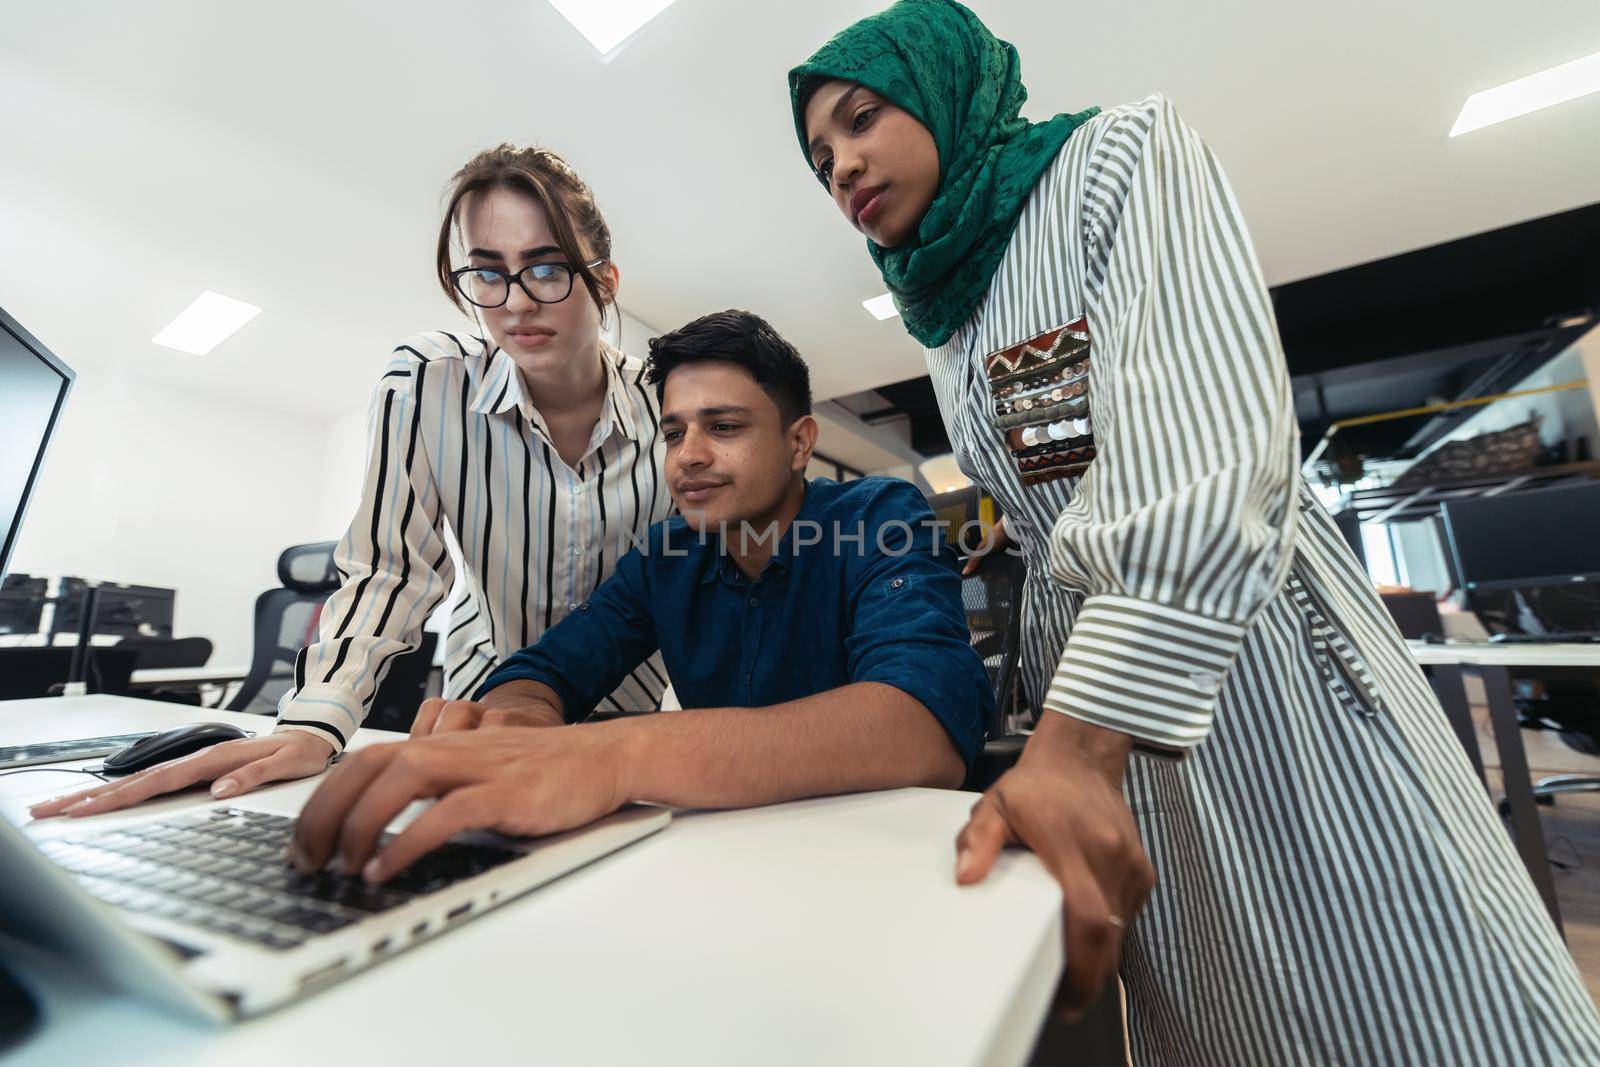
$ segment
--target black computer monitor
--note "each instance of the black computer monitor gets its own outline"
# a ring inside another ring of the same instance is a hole
[[[1447,501],[1442,508],[1449,544],[1463,587],[1472,592],[1577,582],[1600,583],[1600,481],[1580,485]]]
[[[0,580],[6,575],[28,502],[39,475],[47,445],[59,421],[60,413],[75,376],[72,371],[0,308]]]

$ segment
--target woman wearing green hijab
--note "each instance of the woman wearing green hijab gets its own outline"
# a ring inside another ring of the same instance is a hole
[[[1297,474],[1297,426],[1271,306],[1236,201],[1213,156],[1164,98],[1027,123],[1017,53],[953,0],[905,0],[844,30],[789,74],[794,123],[809,167],[866,241],[911,334],[922,344],[958,463],[999,502],[1030,571],[1024,602],[1022,686],[1042,717],[1019,762],[983,796],[957,843],[957,880],[979,881],[1007,842],[1035,850],[1063,887],[1068,1002],[1085,1003],[1122,958],[1134,1061],[1143,1065],[1600,1063],[1600,1020],[1466,758],[1360,565]]]

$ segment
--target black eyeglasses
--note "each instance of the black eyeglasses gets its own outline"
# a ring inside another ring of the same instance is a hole
[[[570,296],[577,268],[568,263],[555,262],[533,264],[513,273],[496,268],[480,267],[463,268],[450,272],[453,283],[462,296],[477,307],[491,309],[503,306],[509,298],[511,285],[514,280],[532,300],[541,304],[558,304]],[[597,259],[583,265],[590,270],[606,260]]]

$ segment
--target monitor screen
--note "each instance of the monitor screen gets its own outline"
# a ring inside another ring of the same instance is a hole
[[[1600,481],[1581,485],[1448,501],[1441,508],[1460,579],[1467,589],[1493,589],[1577,581],[1600,581]]]
[[[73,372],[40,345],[36,340],[0,309],[0,579],[6,574],[29,498],[38,477],[46,446],[58,420],[62,406],[73,379]]]

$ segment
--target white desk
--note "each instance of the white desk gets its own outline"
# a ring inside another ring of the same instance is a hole
[[[986,884],[961,890],[953,884],[953,838],[974,798],[962,792],[910,789],[718,813],[680,813],[665,831],[298,1004],[228,1030],[207,1030],[93,988],[58,966],[19,965],[23,978],[43,993],[47,1027],[7,1058],[7,1067],[49,1067],[85,1063],[283,1067],[287,1063],[384,1063],[385,1067],[496,1064],[1020,1064],[1028,1056],[1063,962],[1058,890],[1031,854],[1008,852]],[[196,718],[196,709],[109,696],[0,703],[0,745],[164,727]],[[76,775],[0,777],[0,813],[21,823],[27,804],[77,786]],[[249,794],[237,803],[293,813],[315,785],[315,779]],[[203,717],[260,727],[260,717],[206,711]],[[162,803],[168,809],[209,803],[202,793]],[[354,745],[396,737],[363,730]]]
[[[211,684],[224,684],[244,679],[249,673],[248,667],[228,666],[200,666],[195,667],[135,669],[132,673],[129,686],[134,690],[151,689],[166,685]]]
[[[1562,926],[1554,885],[1508,673],[1508,668],[1584,668],[1600,670],[1600,643],[1434,643],[1408,642],[1415,658],[1428,675],[1438,698],[1480,778],[1484,778],[1482,759],[1460,675],[1464,668],[1478,673],[1484,685],[1490,721],[1501,763],[1503,786],[1511,818],[1513,840],[1558,929]]]
[[[1479,643],[1457,642],[1432,643],[1413,641],[1408,642],[1419,664],[1426,666],[1446,664],[1513,667],[1579,667],[1600,668],[1600,643]]]

